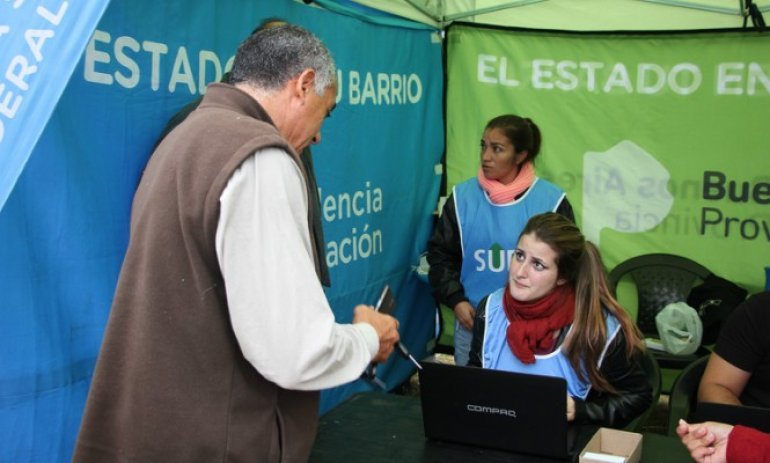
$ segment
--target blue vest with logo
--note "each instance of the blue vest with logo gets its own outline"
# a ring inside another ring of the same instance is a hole
[[[544,180],[537,178],[529,189],[523,196],[507,204],[495,204],[491,202],[475,177],[455,186],[452,190],[461,237],[462,263],[460,279],[467,298],[475,308],[482,298],[505,284],[511,256],[516,247],[520,234],[530,217],[541,213],[555,211],[565,195],[562,189]]]
[[[567,381],[567,389],[570,396],[585,400],[592,386],[588,380],[581,380],[569,361],[561,346],[551,353],[544,355],[537,355],[534,364],[524,364],[513,354],[507,343],[506,332],[509,323],[502,306],[503,287],[489,296],[486,307],[486,316],[485,335],[482,350],[482,366],[485,368],[515,372],[560,377]],[[606,328],[608,335],[604,350],[599,360],[600,365],[602,361],[607,348],[620,330],[620,323],[610,312],[604,311]]]

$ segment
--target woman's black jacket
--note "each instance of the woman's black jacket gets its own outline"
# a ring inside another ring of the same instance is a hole
[[[628,359],[626,355],[626,342],[624,334],[621,329],[608,346],[600,365],[600,372],[616,390],[615,394],[599,391],[594,388],[591,389],[585,401],[575,398],[576,414],[575,423],[586,422],[606,427],[622,428],[643,412],[652,404],[652,390],[640,361],[641,353],[637,353],[634,358]],[[471,345],[469,365],[481,367],[481,353],[484,337],[486,309],[486,298],[479,303],[474,322],[473,340]]]

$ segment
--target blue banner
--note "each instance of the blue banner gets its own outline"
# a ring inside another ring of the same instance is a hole
[[[379,25],[289,0],[178,1],[112,0],[96,30],[80,32],[87,43],[67,86],[0,215],[0,405],[0,461],[69,461],[128,238],[131,199],[154,142],[169,118],[181,107],[204,92],[207,83],[218,80],[229,67],[238,44],[266,17],[279,17],[311,29],[328,45],[338,64],[340,85],[338,107],[324,126],[322,144],[312,147],[321,199],[332,286],[327,293],[339,321],[350,321],[355,303],[374,303],[384,283],[394,288],[403,341],[419,357],[427,353],[434,335],[434,305],[428,285],[417,278],[413,270],[429,236],[440,179],[434,167],[440,163],[444,142],[442,110],[443,78],[440,41],[436,32]],[[395,356],[377,371],[391,389],[407,379],[413,370],[411,364]],[[369,384],[359,381],[323,393],[322,413],[357,390],[372,389]]]
[[[42,132],[81,54],[91,32],[102,15],[110,0],[71,3],[63,0],[7,1],[0,3],[0,89],[0,211],[5,203]]]

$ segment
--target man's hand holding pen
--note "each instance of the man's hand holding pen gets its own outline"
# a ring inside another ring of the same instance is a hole
[[[357,305],[354,310],[353,323],[365,322],[373,326],[378,335],[380,343],[378,354],[371,360],[376,363],[381,363],[387,360],[393,351],[400,338],[398,331],[398,321],[392,316],[375,311],[371,306],[363,305]]]

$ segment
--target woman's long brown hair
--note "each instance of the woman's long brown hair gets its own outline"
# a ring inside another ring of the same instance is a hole
[[[626,340],[626,354],[629,359],[637,352],[643,350],[644,346],[640,332],[625,310],[620,305],[610,292],[604,268],[598,248],[592,243],[587,241],[576,225],[560,214],[550,212],[531,217],[521,235],[532,234],[540,241],[545,243],[556,253],[559,278],[564,278],[575,288],[575,311],[571,335],[565,344],[565,350],[571,364],[583,381],[586,375],[594,388],[611,393],[617,392],[601,373],[598,366],[599,359],[604,350],[608,335],[603,310],[606,310],[618,319]]]

